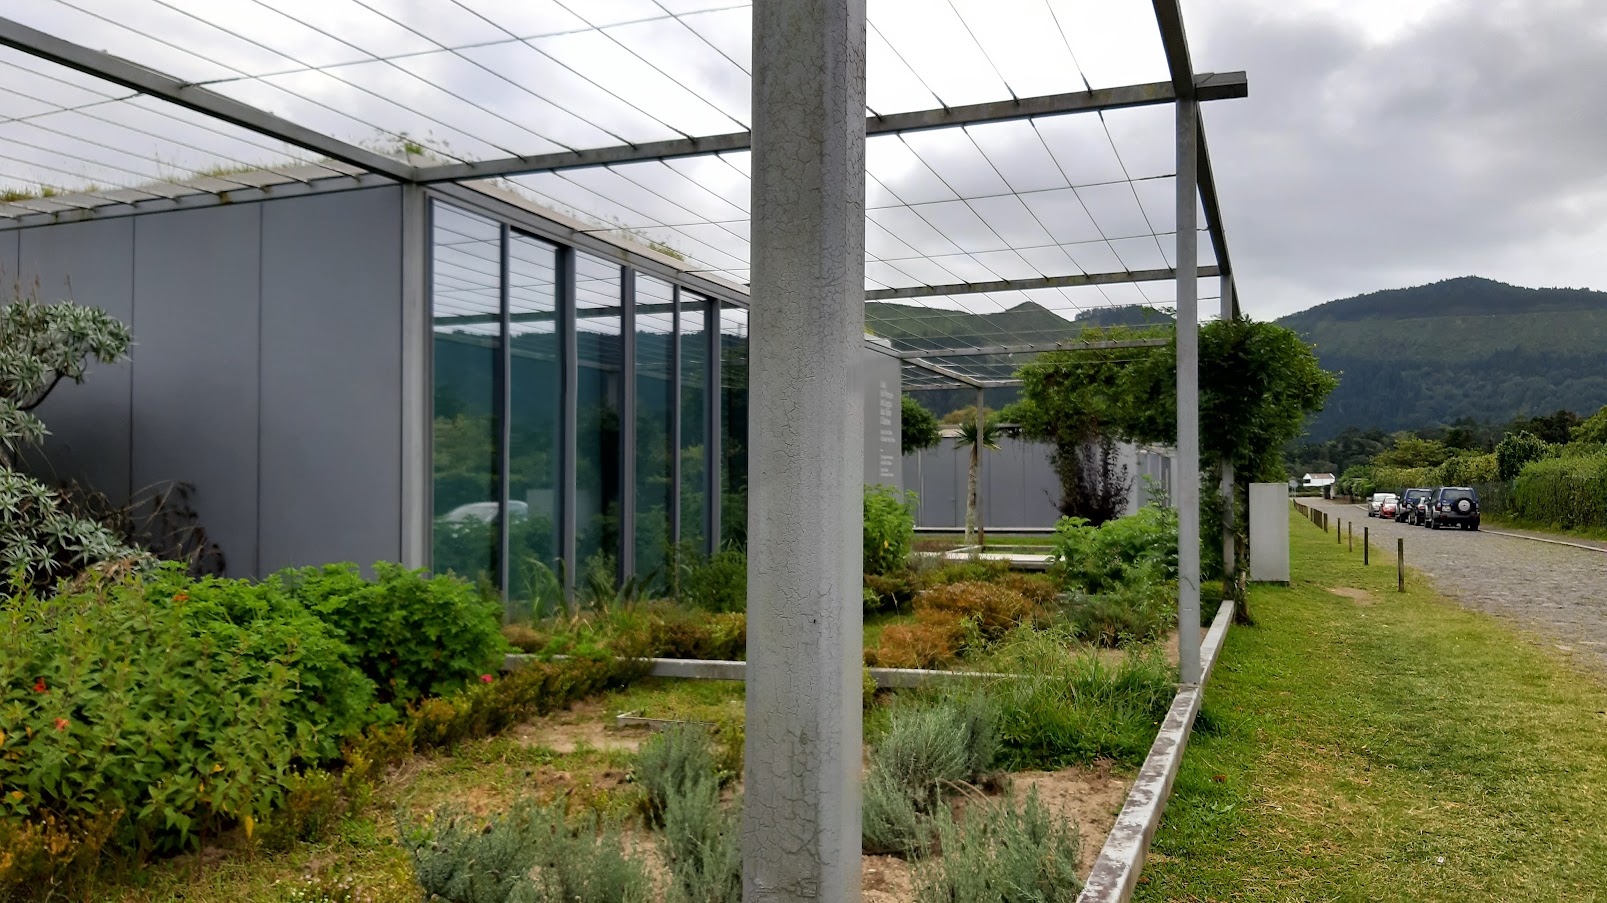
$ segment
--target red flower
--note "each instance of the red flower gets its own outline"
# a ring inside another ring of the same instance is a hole
[[[189,597],[187,593],[181,593],[175,594],[172,598],[173,601],[188,601],[190,597]]]
[[[33,691],[37,693],[49,693],[45,683],[44,678],[40,677],[36,681],[35,685],[33,687]]]
[[[64,718],[56,718],[54,722],[55,730],[62,731],[67,729],[70,722]]]
[[[494,679],[491,674],[485,674],[480,677],[481,683],[492,683]]]

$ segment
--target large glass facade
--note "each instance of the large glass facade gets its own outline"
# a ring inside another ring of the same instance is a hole
[[[432,205],[432,322],[434,331],[433,568],[497,586],[508,598],[511,619],[535,618],[555,610],[569,592],[633,574],[668,589],[675,545],[700,551],[721,542],[742,543],[746,532],[747,311],[686,292],[661,278],[523,233],[518,227],[435,200]],[[710,514],[721,517],[722,531],[711,536]],[[711,453],[709,436],[719,437],[719,454]],[[724,374],[716,385],[710,375],[717,364]],[[711,506],[710,485],[721,489]],[[725,422],[711,434],[713,417]]]
[[[720,348],[721,501],[720,522],[722,544],[745,548],[747,536],[748,440],[748,310],[723,303],[720,308]]]
[[[556,279],[558,249],[552,244],[515,233],[509,239],[507,284],[509,361],[508,389],[509,431],[509,586],[510,612],[517,616],[551,610],[562,598],[556,575],[561,573],[557,528],[560,505],[562,412],[560,387],[562,382]]]
[[[577,346],[577,403],[575,520],[577,533],[577,562],[582,580],[590,581],[618,573],[620,548],[620,511],[622,474],[621,419],[624,370],[621,309],[622,267],[585,253],[576,253],[575,295]]]
[[[674,490],[672,480],[675,368],[675,341],[674,290],[668,282],[640,274],[635,281],[634,333],[635,385],[634,529],[633,562],[635,572],[657,586],[668,585],[667,565],[673,536],[670,519]]]
[[[433,566],[439,572],[453,572],[470,580],[495,579],[499,572],[499,528],[502,496],[499,461],[501,357],[501,227],[493,221],[439,205],[433,215],[432,310],[434,378],[433,461]]]

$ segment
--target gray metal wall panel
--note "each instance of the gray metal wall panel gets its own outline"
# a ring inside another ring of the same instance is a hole
[[[979,490],[982,522],[987,530],[1053,527],[1060,517],[1056,503],[1059,497],[1059,481],[1049,460],[1052,447],[1046,444],[1004,437],[998,451],[984,452]],[[938,446],[907,456],[904,463],[905,484],[918,492],[917,527],[963,530],[968,486],[969,449],[960,447],[954,438],[944,438]],[[1154,454],[1142,458],[1133,445],[1119,445],[1119,463],[1126,466],[1134,487],[1129,497],[1128,514],[1137,510],[1148,498],[1141,490],[1140,474],[1165,462]]]
[[[0,233],[0,286],[7,287],[17,278],[19,266],[18,257],[19,232],[13,230]]]
[[[134,332],[137,342],[133,383],[132,475],[135,488],[162,481],[183,480],[195,484],[193,504],[208,535],[222,547],[230,577],[257,573],[260,227],[263,204],[252,204],[134,217]]]
[[[297,198],[262,205],[260,571],[346,560],[363,564],[400,559],[401,415],[401,190],[397,188]]]
[[[108,365],[91,362],[83,384],[62,383],[36,411],[51,431],[42,448],[43,461],[30,454],[33,469],[46,479],[79,480],[121,504],[130,495],[130,362]],[[133,311],[133,220],[124,219],[86,222],[20,230],[7,234],[20,248],[19,261],[6,272],[18,275],[26,292],[37,286],[39,300],[49,303],[65,299],[102,309],[125,324],[131,323]]]

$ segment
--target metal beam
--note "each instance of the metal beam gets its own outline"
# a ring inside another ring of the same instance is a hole
[[[1167,59],[1175,97],[1180,100],[1196,101],[1214,99],[1201,92],[1194,72],[1179,0],[1152,0]],[[1197,167],[1197,183],[1200,200],[1206,214],[1207,224],[1218,264],[1224,274],[1232,274],[1232,268],[1205,132],[1203,117],[1197,108],[1194,115],[1196,134],[1194,138]],[[1240,97],[1247,96],[1247,89]]]
[[[1071,340],[1055,343],[1035,343],[951,349],[926,349],[898,352],[896,356],[905,361],[922,360],[933,357],[943,358],[994,355],[1038,353],[1058,351],[1106,350],[1158,347],[1168,346],[1172,340],[1165,338],[1081,341]]]
[[[1162,281],[1173,280],[1178,276],[1175,268],[1059,276],[985,282],[870,290],[865,291],[865,300],[872,301],[918,298],[1009,291]],[[1221,275],[1220,267],[1206,266],[1197,268],[1198,276],[1210,278]]]
[[[220,94],[102,52],[49,35],[7,18],[0,17],[0,44],[22,52],[122,86],[208,116],[400,181],[413,181],[415,166],[337,139]]]
[[[921,358],[904,358],[903,362],[943,377],[955,380],[969,386],[980,389],[984,384],[977,379],[941,365],[935,364]]]
[[[1174,86],[1167,82],[1150,83],[896,114],[866,117],[866,135],[872,136],[1050,116],[1172,103],[1177,98]],[[737,133],[462,163],[418,167],[416,177],[421,182],[458,181],[658,160],[745,150],[751,148],[751,132]],[[1248,96],[1247,78],[1244,72],[1202,73],[1189,88],[1189,93],[1201,100],[1231,99]]]

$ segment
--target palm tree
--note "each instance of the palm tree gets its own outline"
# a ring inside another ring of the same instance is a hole
[[[1010,431],[997,422],[985,408],[982,417],[970,416],[961,421],[958,442],[960,446],[970,448],[968,480],[968,496],[965,526],[965,543],[970,546],[974,542],[979,545],[985,544],[984,530],[978,518],[978,493],[980,458],[981,449],[999,450],[999,440]],[[980,432],[981,441],[978,442],[979,418],[982,422]]]

